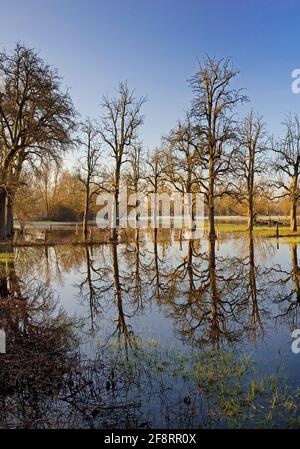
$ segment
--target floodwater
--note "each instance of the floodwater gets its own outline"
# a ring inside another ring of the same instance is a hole
[[[299,427],[300,391],[299,387],[300,355],[292,352],[292,332],[299,327],[300,295],[300,269],[297,244],[269,239],[251,238],[246,233],[234,236],[225,236],[213,244],[204,239],[179,240],[178,233],[164,230],[155,234],[141,231],[129,238],[127,243],[86,246],[73,245],[41,246],[1,250],[0,256],[0,327],[6,334],[6,352],[0,355],[0,426],[28,428],[137,428]]]

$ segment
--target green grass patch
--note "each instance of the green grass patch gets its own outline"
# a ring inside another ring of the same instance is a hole
[[[247,226],[246,224],[232,223],[216,223],[216,228],[217,232],[221,234],[242,233],[248,232]],[[259,226],[254,226],[253,235],[265,237],[276,237],[276,227],[274,226],[268,227],[270,226],[261,226],[257,225]],[[297,239],[300,243],[300,230],[296,232],[291,231],[288,226],[279,226],[279,237],[287,237],[293,239]],[[207,224],[204,228],[207,229]]]

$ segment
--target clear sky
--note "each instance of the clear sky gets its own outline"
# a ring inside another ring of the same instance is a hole
[[[138,95],[148,95],[149,100],[143,111],[147,117],[141,134],[146,146],[152,148],[160,143],[161,135],[166,134],[183,115],[190,102],[191,94],[187,81],[197,68],[197,60],[202,58],[205,53],[216,57],[230,56],[241,73],[237,82],[238,87],[245,87],[252,101],[243,112],[252,106],[263,115],[271,133],[280,134],[280,124],[288,112],[300,112],[300,96],[291,92],[291,71],[300,67],[300,2],[296,0],[151,0],[80,0],[9,0],[0,0],[0,46],[9,49],[18,41],[35,48],[48,63],[57,66],[66,86],[70,88],[77,110],[84,116],[98,117],[101,113],[99,105],[102,94],[112,93],[119,81],[127,80],[130,87],[135,88]]]

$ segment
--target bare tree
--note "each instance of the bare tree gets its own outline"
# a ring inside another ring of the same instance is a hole
[[[199,143],[197,134],[188,114],[184,122],[179,122],[178,124],[163,140],[166,145],[165,162],[164,160],[166,178],[173,186],[176,190],[182,193],[192,192],[194,188],[198,186],[198,181],[199,171],[201,170],[199,154]]]
[[[99,184],[98,179],[99,173],[101,152],[100,151],[100,145],[97,140],[98,132],[96,127],[92,120],[88,119],[80,125],[82,136],[79,140],[83,150],[83,156],[80,160],[76,173],[79,180],[83,185],[84,189],[85,200],[83,218],[83,237],[85,241],[88,233],[88,219],[92,198],[99,190]]]
[[[209,239],[215,240],[215,208],[216,190],[220,181],[220,177],[227,173],[230,165],[230,154],[228,151],[228,147],[232,140],[236,129],[235,122],[232,112],[239,103],[246,101],[247,97],[243,94],[241,89],[233,89],[230,85],[239,72],[232,67],[230,59],[222,59],[218,60],[207,56],[204,60],[197,73],[191,78],[190,83],[195,95],[193,102],[193,113],[199,134],[202,138],[203,142],[201,146],[201,155],[202,167],[206,175],[201,184],[207,203],[209,219]]]
[[[144,180],[146,176],[142,167],[144,154],[143,151],[143,147],[141,143],[138,143],[132,147],[128,154],[128,169],[125,174],[124,178],[129,194],[133,193],[135,198],[135,202],[130,205],[137,208],[140,203],[141,199],[139,195],[146,187]],[[136,220],[138,221],[140,218],[140,212],[136,212]],[[139,234],[139,230],[137,227],[136,234],[137,239]]]
[[[265,172],[267,164],[266,159],[266,139],[265,126],[261,117],[257,116],[251,111],[239,125],[239,129],[237,135],[237,148],[234,153],[233,164],[233,176],[234,194],[240,203],[246,207],[248,220],[248,229],[252,232],[255,218],[254,204],[255,198],[259,195],[260,186],[256,178]]]
[[[128,188],[137,194],[140,190],[141,187],[140,184],[143,177],[141,163],[142,162],[143,150],[142,146],[139,142],[137,145],[133,145],[132,149],[130,150],[128,155],[129,169],[126,175],[126,183]]]
[[[50,159],[45,158],[42,162],[40,166],[31,174],[36,177],[37,189],[41,197],[45,207],[45,215],[48,219],[51,218],[51,213],[54,211],[56,203],[56,197],[59,178],[61,171],[61,166],[57,162]]]
[[[165,171],[163,161],[163,150],[156,148],[152,153],[148,152],[146,163],[147,166],[145,176],[146,186],[148,195],[151,194],[157,194],[163,186],[165,181]],[[154,230],[155,240],[157,239],[157,230],[159,210],[159,202],[155,195],[153,195],[151,199],[151,212],[153,216],[153,220],[152,225],[154,226]]]
[[[278,195],[282,197],[287,196],[290,201],[290,229],[293,231],[297,231],[297,204],[300,196],[299,183],[300,155],[300,125],[299,118],[296,114],[295,116],[289,116],[284,123],[285,132],[285,136],[280,142],[273,145],[273,150],[276,156],[276,159],[273,164],[273,168],[278,177],[278,178],[274,184],[274,186],[282,192]]]
[[[147,160],[146,159],[147,168],[146,172],[145,179],[147,183],[147,188],[148,192],[153,193],[158,193],[161,184],[165,173],[162,160],[163,158],[163,152],[159,149],[155,149],[152,153],[148,153]]]
[[[12,235],[13,211],[13,201],[19,182],[23,166],[26,161],[32,165],[37,165],[46,156],[56,160],[60,159],[62,153],[67,147],[71,140],[70,134],[74,127],[74,120],[75,112],[69,94],[61,91],[60,80],[56,70],[46,65],[40,57],[32,50],[18,43],[12,54],[7,54],[4,50],[0,54],[0,69],[2,73],[5,87],[5,92],[0,95],[0,232],[0,241]]]
[[[121,170],[122,166],[127,160],[128,151],[137,143],[138,135],[138,130],[143,123],[144,118],[141,112],[142,107],[146,100],[145,96],[137,99],[134,91],[130,91],[127,83],[120,83],[119,87],[117,91],[117,96],[113,98],[103,97],[102,106],[104,111],[104,115],[101,122],[100,133],[104,143],[114,160],[114,181],[112,186],[114,198],[115,226],[112,228],[111,239],[116,240],[118,236],[119,218],[119,199],[121,176]]]
[[[189,194],[200,190],[199,183],[199,179],[201,175],[200,155],[201,151],[199,151],[200,143],[198,135],[188,113],[184,122],[179,122],[176,127],[172,130],[167,137],[163,138],[166,148],[163,159],[163,165],[165,169],[164,177],[173,187],[176,191],[182,194],[188,193]],[[190,194],[188,198],[189,205],[188,206],[191,211],[192,220],[194,220],[194,207],[195,201]]]

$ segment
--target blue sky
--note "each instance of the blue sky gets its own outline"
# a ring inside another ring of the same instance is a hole
[[[138,95],[148,95],[149,100],[144,109],[146,118],[142,133],[142,137],[146,146],[152,149],[160,143],[161,135],[166,134],[183,115],[190,102],[192,94],[187,81],[197,68],[197,61],[207,53],[216,57],[230,56],[241,73],[236,82],[237,86],[245,88],[252,101],[241,113],[253,106],[263,116],[271,133],[280,134],[281,123],[288,112],[300,113],[300,96],[291,92],[291,71],[300,67],[300,2],[292,0],[225,0],[151,0],[97,0],[76,1],[64,0],[25,0],[0,1],[1,10],[0,23],[0,46],[9,49],[18,41],[35,48],[48,63],[57,66],[65,84],[69,87],[76,106],[82,116],[98,117],[101,113],[99,104],[102,94],[112,93],[119,81],[127,80],[130,87],[135,88]]]

